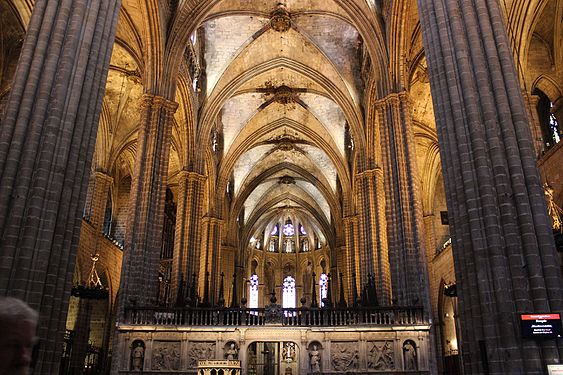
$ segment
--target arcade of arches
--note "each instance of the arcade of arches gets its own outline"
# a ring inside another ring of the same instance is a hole
[[[23,298],[41,313],[36,374],[198,373],[198,360],[211,360],[203,373],[234,373],[269,375],[322,373],[519,374],[545,374],[549,365],[563,363],[563,347],[557,338],[528,338],[520,330],[521,313],[562,313],[561,236],[556,227],[563,203],[563,24],[563,0],[185,0],[0,0],[0,286],[2,294]]]

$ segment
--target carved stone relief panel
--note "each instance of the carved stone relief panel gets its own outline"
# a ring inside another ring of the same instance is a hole
[[[153,344],[152,353],[151,370],[161,371],[180,370],[180,349],[181,345],[179,341],[154,341]]]
[[[367,365],[368,369],[379,370],[395,370],[395,356],[394,352],[393,341],[372,341],[368,342]]]
[[[332,342],[330,352],[331,350],[330,360],[333,370],[341,372],[349,371],[353,371],[358,369],[359,356],[358,348],[358,344],[355,342]]]
[[[188,353],[187,357],[188,361],[188,368],[197,368],[198,360],[215,359],[216,353],[216,342],[188,342]]]

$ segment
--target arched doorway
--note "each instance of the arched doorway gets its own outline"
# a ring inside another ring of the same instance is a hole
[[[444,374],[453,375],[461,374],[461,365],[459,351],[459,347],[457,331],[457,299],[456,284],[441,283],[439,302],[439,314],[441,338],[442,352],[444,370]]]
[[[247,375],[272,375],[299,374],[299,348],[297,344],[293,342],[253,342],[248,346],[247,357]]]

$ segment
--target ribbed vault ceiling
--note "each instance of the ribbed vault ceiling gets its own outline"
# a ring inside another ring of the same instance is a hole
[[[203,35],[206,80],[204,89],[207,98],[202,111],[202,118],[214,122],[215,131],[220,134],[222,159],[219,168],[219,180],[229,180],[234,188],[234,218],[243,210],[245,222],[253,227],[246,229],[247,239],[287,216],[300,217],[302,222],[309,222],[320,238],[332,237],[329,224],[342,216],[338,184],[345,184],[345,190],[349,189],[350,174],[345,142],[347,124],[358,122],[363,88],[360,71],[360,55],[361,39],[358,32],[340,7],[332,1],[288,1],[281,5],[274,1],[222,1],[210,12],[197,35]],[[274,14],[279,14],[281,20],[276,24]]]

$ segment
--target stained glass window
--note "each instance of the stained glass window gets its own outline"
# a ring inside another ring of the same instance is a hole
[[[258,308],[258,293],[259,295],[258,287],[259,283],[258,281],[258,277],[255,273],[250,278],[249,294],[249,298],[248,307],[251,308]]]
[[[304,252],[308,252],[309,250],[309,242],[307,238],[305,238],[301,240],[301,251]]]
[[[293,236],[294,234],[294,228],[292,223],[291,222],[287,222],[284,226],[283,229],[283,234],[286,236]]]
[[[296,286],[295,279],[291,276],[287,276],[284,280],[283,284],[282,299],[282,308],[296,308]]]
[[[268,251],[273,252],[277,251],[276,250],[276,246],[277,240],[275,237],[275,239],[271,239],[269,243]]]
[[[320,304],[322,308],[324,306],[323,299],[327,298],[328,294],[328,276],[324,273],[323,272],[320,276],[319,283],[319,293],[321,302]]]
[[[292,253],[295,252],[294,245],[294,241],[291,239],[286,239],[284,242],[284,252],[288,253]]]

